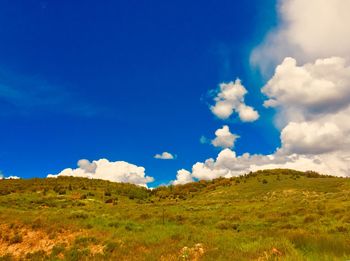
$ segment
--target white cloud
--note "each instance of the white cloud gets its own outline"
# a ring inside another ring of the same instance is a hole
[[[215,135],[217,136],[211,142],[213,146],[217,147],[226,148],[230,148],[234,147],[234,144],[236,140],[239,136],[236,135],[231,133],[229,127],[226,125],[225,125],[220,129],[216,130]]]
[[[190,172],[184,169],[182,169],[177,171],[176,180],[171,183],[174,185],[176,185],[189,183],[194,181],[194,179],[192,177]]]
[[[279,149],[276,153],[269,155],[250,155],[248,152],[238,157],[235,152],[229,149],[225,149],[219,153],[216,159],[209,158],[204,162],[198,162],[192,166],[192,172],[186,172],[186,179],[199,180],[210,180],[221,177],[230,178],[254,171],[265,169],[287,168],[302,171],[312,170],[324,174],[343,176],[347,176],[349,172],[350,167],[347,163],[350,159],[349,155],[345,161],[345,157],[340,159],[338,153],[331,153],[319,155],[313,155],[283,154]],[[177,178],[180,180],[177,174]]]
[[[50,178],[60,176],[67,176],[84,177],[93,179],[97,179],[108,180],[114,182],[130,183],[138,185],[147,187],[147,183],[153,182],[154,181],[153,177],[145,176],[145,168],[134,165],[124,161],[111,162],[106,159],[102,159],[98,160],[94,160],[92,163],[87,160],[78,160],[78,168],[74,169],[68,168],[63,170],[57,174],[50,174],[46,176]]]
[[[278,7],[280,18],[280,22],[279,26],[268,34],[263,43],[256,48],[252,53],[251,58],[252,63],[257,65],[265,72],[281,62],[285,57],[290,56],[294,57],[299,61],[303,63],[309,62],[319,58],[325,58],[335,56],[350,58],[350,52],[350,18],[349,14],[350,6],[350,1],[346,0],[280,0]]]
[[[215,115],[219,118],[224,120],[229,118],[234,112],[238,113],[240,119],[245,122],[251,122],[257,120],[259,116],[258,112],[253,109],[252,107],[245,104],[244,97],[247,93],[247,91],[241,83],[241,82],[238,78],[235,82],[223,83],[219,85],[219,91],[214,99],[215,105],[211,106],[210,109],[214,115]]]
[[[20,177],[16,176],[9,176],[7,177],[3,178],[5,179],[22,179]]]
[[[262,90],[268,97],[267,105],[278,109],[279,125],[281,129],[281,147],[277,149],[275,153],[270,155],[254,155],[244,154],[238,157],[233,151],[226,149],[220,152],[216,160],[211,159],[193,164],[191,176],[198,179],[211,179],[219,177],[229,177],[260,169],[279,168],[291,168],[303,171],[312,170],[327,174],[341,176],[348,176],[350,168],[350,96],[347,90],[350,86],[350,69],[346,65],[345,60],[341,58],[320,59],[315,62],[298,67],[294,59],[288,57],[276,70],[275,74]]]
[[[85,159],[80,159],[77,164],[79,168],[83,170],[88,173],[94,173],[96,170],[97,166],[96,162],[90,162],[89,160]]]
[[[315,121],[316,122],[302,122],[298,123],[294,122],[289,123],[282,131],[281,136],[282,148],[287,152],[302,154],[320,154],[340,150],[346,142],[349,144],[349,139],[343,136],[346,134],[341,130],[339,128],[335,123],[329,122],[324,123]]]
[[[285,153],[310,154],[314,155],[338,151],[341,154],[350,154],[350,94],[349,90],[350,86],[350,67],[346,65],[345,58],[333,57],[332,58],[320,59],[313,63],[308,63],[302,66],[297,66],[296,60],[292,58],[286,58],[281,65],[277,66],[276,70],[274,75],[262,89],[262,91],[269,99],[264,103],[268,107],[275,107],[278,111],[276,122],[278,126],[282,129],[281,134],[282,151]]]
[[[167,160],[171,160],[175,158],[175,156],[168,152],[164,152],[161,154],[157,154],[153,157],[156,159]]]
[[[211,158],[193,165],[191,175],[192,179],[213,179],[219,177],[230,177],[261,169],[282,168],[289,168],[303,171],[312,170],[322,173],[339,176],[350,176],[350,51],[350,18],[349,14],[350,6],[350,0],[279,0],[279,8],[281,23],[277,28],[268,34],[264,42],[253,51],[251,57],[252,63],[258,65],[262,73],[272,73],[272,77],[261,90],[269,98],[263,105],[277,109],[276,125],[281,129],[281,146],[272,155],[251,155],[246,153],[238,157],[235,152],[227,148],[220,152],[215,160]],[[228,118],[238,107],[239,102],[244,97],[245,93],[239,82],[220,86],[220,94],[215,98],[216,104],[210,108],[219,118]],[[297,61],[304,65],[298,66]]]
[[[324,59],[319,59],[312,63],[308,63],[302,66],[297,66],[296,60],[292,58],[285,58],[281,65],[278,65],[273,76],[262,89],[262,92],[270,98],[265,102],[265,106],[270,107],[276,107],[282,109],[284,120],[298,120],[323,114],[335,112],[348,106],[350,102],[350,94],[349,90],[350,84],[350,68],[346,63],[345,58],[335,57]]]
[[[5,177],[3,173],[2,172],[1,170],[0,173],[0,180],[5,179],[20,179],[20,177],[16,176],[11,176]]]

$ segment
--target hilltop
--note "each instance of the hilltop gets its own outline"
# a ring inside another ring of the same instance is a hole
[[[0,260],[181,260],[341,260],[350,259],[350,179],[326,176],[313,172],[300,172],[291,170],[277,169],[254,172],[243,176],[228,179],[222,178],[210,181],[202,181],[176,186],[161,187],[151,190],[133,185],[81,178],[65,177],[22,180],[0,180]]]

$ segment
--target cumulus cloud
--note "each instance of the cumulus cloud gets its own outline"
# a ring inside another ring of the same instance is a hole
[[[251,62],[259,67],[265,76],[272,76],[262,89],[267,98],[263,105],[276,109],[277,114],[275,123],[280,130],[281,145],[272,155],[251,155],[247,153],[237,156],[235,152],[227,148],[220,152],[216,159],[211,158],[193,165],[190,176],[194,179],[201,179],[208,180],[220,177],[230,177],[261,169],[282,168],[289,168],[302,171],[313,170],[321,173],[339,176],[350,176],[350,26],[350,18],[349,14],[350,6],[350,1],[344,0],[280,0],[278,7],[281,19],[279,26],[268,34],[262,44],[253,50],[251,57]],[[245,93],[240,84],[230,83],[236,87],[222,85],[219,95],[215,99],[216,103],[210,110],[220,118],[228,118],[238,107],[239,101]]]
[[[283,154],[279,149],[276,153],[269,155],[250,155],[248,152],[238,157],[235,152],[229,149],[223,149],[218,155],[216,159],[210,158],[203,162],[197,162],[192,167],[192,172],[186,171],[186,179],[177,175],[177,180],[172,183],[184,184],[196,180],[210,180],[221,177],[229,178],[239,176],[246,173],[263,169],[268,169],[285,168],[303,171],[313,170],[325,174],[335,174],[339,176],[347,176],[350,169],[349,165],[345,161],[350,159],[349,155],[342,158],[341,159],[337,153],[331,153],[319,155],[288,154],[290,155]]]
[[[166,160],[170,160],[175,159],[175,156],[168,152],[164,152],[160,154],[157,154],[153,157],[156,159]]]
[[[7,176],[9,177],[5,177],[5,179],[22,179],[20,177],[16,176]]]
[[[236,135],[231,133],[229,127],[226,125],[225,125],[220,129],[216,130],[215,134],[216,136],[211,142],[212,145],[216,147],[225,148],[231,148],[233,147],[236,140],[239,136]]]
[[[16,176],[12,176],[4,177],[1,173],[0,175],[0,180],[3,179],[9,179],[7,180],[12,179],[22,179],[20,177]]]
[[[0,173],[0,180],[5,179],[20,179],[20,177],[16,176],[8,176],[6,178],[2,172],[1,170]]]
[[[264,42],[253,51],[251,57],[252,64],[258,65],[263,74],[269,73],[272,77],[261,90],[267,97],[264,106],[277,109],[276,124],[280,131],[281,146],[272,155],[251,155],[247,153],[237,156],[235,152],[227,148],[220,152],[216,159],[211,158],[193,165],[191,175],[192,179],[201,179],[208,180],[220,177],[230,177],[261,169],[282,168],[289,168],[303,171],[312,170],[327,174],[341,176],[350,176],[350,68],[349,64],[350,52],[350,17],[347,12],[350,8],[350,1],[338,0],[280,0],[278,5],[281,19],[280,25],[266,36]],[[215,99],[216,104],[210,109],[221,118],[227,118],[238,108],[237,103],[244,96],[245,92],[238,84],[232,84],[236,88],[223,85],[219,94]]]
[[[147,187],[147,183],[153,182],[154,181],[153,177],[145,176],[145,168],[134,165],[124,161],[119,161],[111,162],[106,159],[95,160],[91,162],[85,159],[83,159],[78,161],[78,168],[74,169],[70,168],[66,168],[57,174],[50,174],[46,177],[53,178],[60,176],[66,176],[83,177],[87,178],[96,179],[108,180],[114,182],[130,183],[138,185]]]
[[[302,66],[298,66],[295,59],[288,57],[277,67],[273,76],[261,90],[269,99],[263,104],[267,107],[274,107],[282,109],[283,117],[286,121],[295,120],[301,120],[327,113],[334,113],[346,107],[350,104],[350,94],[349,90],[350,84],[350,68],[347,64],[345,59],[340,57],[335,57],[317,60],[313,63],[308,63]]]
[[[251,58],[252,63],[260,67],[264,73],[279,63],[287,56],[295,57],[299,61],[303,63],[309,62],[319,58],[325,58],[335,56],[350,58],[350,52],[350,18],[349,14],[350,6],[350,1],[344,0],[279,0],[278,8],[280,20],[279,26],[268,34],[262,44],[257,47],[252,53]]]
[[[238,157],[235,152],[227,148],[220,152],[216,159],[211,158],[193,165],[191,175],[195,179],[213,179],[219,177],[231,177],[260,169],[281,168],[291,168],[303,171],[312,170],[331,175],[344,176],[349,175],[350,165],[350,96],[347,90],[350,86],[350,69],[343,58],[332,58],[320,59],[313,63],[309,63],[298,67],[294,58],[286,58],[282,64],[276,68],[275,73],[261,90],[268,98],[264,105],[278,109],[277,123],[281,129],[281,147],[276,149],[276,153],[269,155],[251,155],[246,153]]]
[[[217,94],[215,98],[214,97],[215,105],[210,106],[210,109],[214,115],[223,120],[228,119],[234,112],[238,113],[240,119],[245,122],[251,122],[256,121],[259,117],[258,112],[254,110],[254,108],[245,104],[244,97],[247,93],[247,91],[238,78],[235,82],[223,83],[219,85],[219,89]]]
[[[90,162],[89,160],[85,159],[80,159],[77,164],[79,168],[83,170],[87,173],[94,173],[96,170],[97,166],[96,162]]]
[[[189,183],[194,181],[190,172],[184,169],[182,169],[177,171],[176,180],[172,182],[173,185],[177,185]]]
[[[286,153],[311,154],[315,155],[337,151],[342,154],[349,154],[350,142],[349,136],[350,132],[350,94],[349,90],[350,84],[350,68],[347,64],[345,58],[336,57],[319,59],[312,63],[308,63],[302,66],[298,66],[296,60],[292,58],[287,58],[277,67],[273,76],[261,90],[268,98],[264,106],[273,107],[278,110],[276,121],[277,125],[281,128],[281,141],[282,145],[281,150]]]
[[[326,156],[318,155],[301,155],[295,154],[285,155],[279,152],[269,155],[251,155],[247,153],[240,156],[236,156],[235,152],[228,149],[221,151],[216,159],[208,159],[203,163],[199,162],[193,165],[191,174],[194,178],[208,180],[220,177],[231,177],[238,176],[251,171],[255,171],[261,169],[288,168],[302,171],[313,170],[322,173],[327,173],[332,174],[334,170],[341,176],[346,176],[349,166],[344,165],[342,161],[338,159],[336,155],[330,154]]]

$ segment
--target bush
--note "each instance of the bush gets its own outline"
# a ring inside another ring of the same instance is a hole
[[[238,230],[239,225],[238,224],[229,222],[230,221],[222,220],[224,221],[220,221],[216,224],[216,228],[223,230]]]
[[[55,257],[60,254],[64,252],[65,251],[65,247],[62,245],[57,245],[53,246],[51,253],[51,257]]]
[[[106,254],[110,254],[114,252],[118,247],[118,244],[114,242],[107,242],[107,243],[104,248],[104,253]]]
[[[73,212],[70,216],[69,218],[72,219],[87,219],[89,217],[88,213],[87,213],[83,211],[75,211],[77,212]]]
[[[315,221],[316,221],[316,217],[312,215],[309,215],[304,218],[304,223],[311,223]]]
[[[112,227],[116,228],[120,227],[120,223],[118,222],[111,222],[107,225],[110,227]]]
[[[10,261],[15,260],[13,256],[12,255],[8,253],[8,254],[1,256],[0,257],[0,261]]]
[[[27,253],[26,255],[26,259],[31,260],[43,260],[47,257],[45,251],[41,250],[37,251],[31,253]]]
[[[15,244],[23,242],[23,240],[22,235],[21,235],[17,233],[10,239],[9,243],[11,244]]]

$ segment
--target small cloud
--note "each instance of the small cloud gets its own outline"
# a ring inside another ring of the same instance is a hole
[[[225,125],[220,129],[216,130],[215,134],[216,136],[216,138],[211,141],[211,143],[213,146],[223,148],[223,149],[228,148],[233,148],[236,140],[240,136],[231,133],[229,127],[226,125]]]
[[[5,177],[5,179],[20,179],[20,177],[16,176],[8,176],[10,177]]]
[[[202,144],[206,144],[210,142],[205,136],[201,136],[200,139],[200,143]]]
[[[171,160],[176,158],[176,154],[175,156],[168,152],[164,152],[161,154],[157,154],[153,157],[156,159],[167,160]]]
[[[11,176],[5,177],[2,171],[0,171],[0,180],[7,179],[20,179],[20,177],[16,176]]]
[[[235,82],[224,83],[220,84],[219,89],[217,93],[215,99],[214,97],[215,105],[210,106],[210,109],[215,116],[223,120],[227,119],[236,112],[241,120],[241,121],[246,122],[251,122],[256,121],[259,117],[258,112],[252,107],[245,104],[244,96],[247,94],[247,91],[238,78]]]

